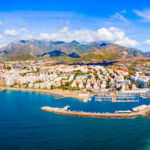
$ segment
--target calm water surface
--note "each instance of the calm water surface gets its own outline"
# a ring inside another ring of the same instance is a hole
[[[56,95],[49,95],[31,92],[11,91],[0,92],[0,150],[81,150],[79,149],[93,150],[150,150],[150,119],[148,119],[141,117],[134,119],[110,119],[88,118],[77,117],[54,114],[53,113],[41,111],[41,107],[46,105],[50,106],[59,107],[63,107],[70,104],[72,110],[78,110],[102,112],[112,112],[116,109],[127,110],[125,109],[130,109],[134,106],[139,105],[138,103],[126,103],[114,104],[107,102],[102,103],[98,103],[94,102],[94,100],[88,103],[83,103],[75,99],[71,98],[66,98],[55,100]],[[148,104],[150,100],[140,100],[140,104],[144,103]]]

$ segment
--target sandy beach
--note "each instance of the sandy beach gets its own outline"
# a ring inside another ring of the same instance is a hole
[[[78,99],[84,102],[84,98],[79,96],[79,93],[75,91],[67,90],[55,89],[51,90],[37,89],[32,89],[26,88],[28,89],[22,88],[12,88],[8,87],[3,89],[4,90],[15,90],[26,91],[37,92],[50,94],[54,94],[59,95],[65,97],[69,97]]]
[[[5,89],[6,91],[6,88],[0,87],[0,92],[4,91]]]

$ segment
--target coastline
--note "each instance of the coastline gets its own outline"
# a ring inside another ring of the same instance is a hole
[[[142,116],[145,117],[150,118],[148,115],[150,112],[150,108],[147,109],[141,112],[133,112],[128,114],[120,113],[119,114],[113,113],[100,113],[84,112],[72,111],[64,110],[64,108],[55,108],[44,106],[46,107],[41,107],[41,110],[58,114],[74,116],[83,117],[101,118],[121,118],[119,119],[128,118],[134,118]],[[3,91],[7,90],[24,91],[36,92],[40,93],[53,94],[59,95],[64,97],[68,97],[75,98],[82,101],[83,102],[85,102],[83,97],[80,97],[78,93],[78,92],[73,91],[69,91],[57,89],[50,90],[38,89],[33,89],[17,88],[13,88],[8,87],[4,88],[0,88],[0,92]]]
[[[39,92],[39,93],[54,94],[59,95],[64,97],[68,97],[75,98],[83,102],[85,102],[83,97],[80,97],[78,93],[78,92],[73,91],[69,90],[54,89],[52,90],[36,89],[32,89],[26,88],[28,89],[24,88],[17,88],[5,87],[7,88],[3,88],[2,92],[4,90],[13,90],[24,91]]]
[[[127,114],[122,113],[118,114],[112,113],[97,113],[87,112],[83,112],[71,111],[65,110],[65,106],[64,108],[56,108],[45,106],[40,108],[42,109],[41,110],[54,113],[58,114],[67,115],[73,116],[84,117],[99,118],[107,118],[126,119],[139,117],[143,117],[150,118],[150,116],[147,115],[150,113],[150,108],[147,109],[143,111],[139,112],[134,112]]]

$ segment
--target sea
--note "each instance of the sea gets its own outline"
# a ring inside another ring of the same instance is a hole
[[[33,92],[17,91],[8,91],[0,92],[0,150],[150,150],[150,119],[142,117],[139,117],[131,119],[112,119],[92,118],[88,118],[71,116],[56,114],[49,112],[42,111],[41,106],[62,107],[69,105],[71,110],[81,111],[96,112],[113,112],[116,110],[124,110],[128,109],[131,110],[132,108],[142,104],[149,104],[150,99],[140,99],[140,103],[122,103],[100,102],[95,102],[94,97],[91,102],[85,103],[77,99],[71,98],[63,98],[62,96]]]

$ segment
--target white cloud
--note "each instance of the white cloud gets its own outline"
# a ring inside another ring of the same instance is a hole
[[[21,32],[19,32],[15,30],[6,30],[5,29],[4,34],[10,36],[15,36],[19,34]]]
[[[65,28],[65,32],[62,32],[62,30],[58,31],[60,32],[50,34],[46,33],[41,33],[38,38],[41,39],[51,40],[55,41],[60,40],[68,42],[75,40],[79,42],[86,42],[101,41],[105,41],[115,43],[123,46],[134,47],[138,45],[137,41],[129,39],[125,34],[125,32],[118,28],[112,27],[108,28],[101,28],[96,31],[86,30],[81,30],[69,31],[69,29],[67,28]],[[64,28],[63,29],[64,31]]]
[[[67,32],[69,30],[68,27],[65,27],[61,29],[60,32]]]
[[[124,10],[120,13],[119,13],[118,12],[111,16],[110,19],[113,20],[120,20],[127,23],[129,22],[121,13],[125,13],[124,14],[127,12]]]
[[[46,33],[41,33],[39,37],[41,39],[50,39],[50,35]]]
[[[134,13],[138,16],[142,18],[142,20],[140,21],[146,22],[150,22],[150,9],[144,9],[143,11],[137,10],[133,10]]]
[[[98,35],[98,39],[104,41],[111,41],[112,42],[118,40],[123,40],[125,36],[125,33],[121,30],[119,28],[111,27],[110,28],[106,29],[108,28],[104,28],[98,29],[97,33]]]
[[[95,40],[95,32],[93,31],[83,30],[85,31],[80,30],[77,30],[73,31],[62,32],[58,31],[60,32],[50,34],[46,33],[42,33],[39,35],[39,39],[43,39],[56,41],[59,40],[69,42],[75,40],[81,42],[91,42]]]
[[[137,41],[129,39],[130,38],[126,37],[122,40],[115,41],[115,44],[122,45],[123,46],[134,47],[138,45]]]
[[[21,28],[17,30],[5,30],[4,33],[6,35],[10,37],[8,38],[14,39],[15,38],[27,40],[32,39],[34,39],[36,34],[35,32],[31,32],[29,31],[25,28]]]
[[[5,35],[12,36],[16,36],[20,34],[24,34],[28,32],[29,31],[25,28],[20,28],[22,29],[14,30],[15,29],[9,30],[5,30],[4,33]]]
[[[97,30],[97,35],[98,39],[105,41],[113,41],[114,39],[113,33],[109,30],[105,28],[102,28]]]
[[[31,32],[29,31],[25,28],[21,28],[20,31],[20,39],[24,39],[27,40],[35,38],[36,33],[35,32]]]
[[[87,42],[100,41],[104,41],[113,43],[118,44],[123,46],[132,47],[136,47],[138,44],[138,42],[134,40],[133,40],[126,36],[124,31],[118,28],[113,27],[107,28],[99,28],[99,29],[95,31],[91,30],[74,30],[72,31],[68,29],[69,28],[65,26],[65,27],[58,31],[58,32],[48,34],[50,33],[44,33],[44,32],[37,35],[37,33],[28,31],[26,28],[22,28],[17,30],[6,30],[5,29],[4,34],[9,36],[12,39],[16,38],[25,39],[40,39],[56,41],[62,41],[69,42],[75,40],[79,42]]]
[[[150,39],[149,39],[145,41],[144,40],[144,45],[149,46],[150,46]]]

